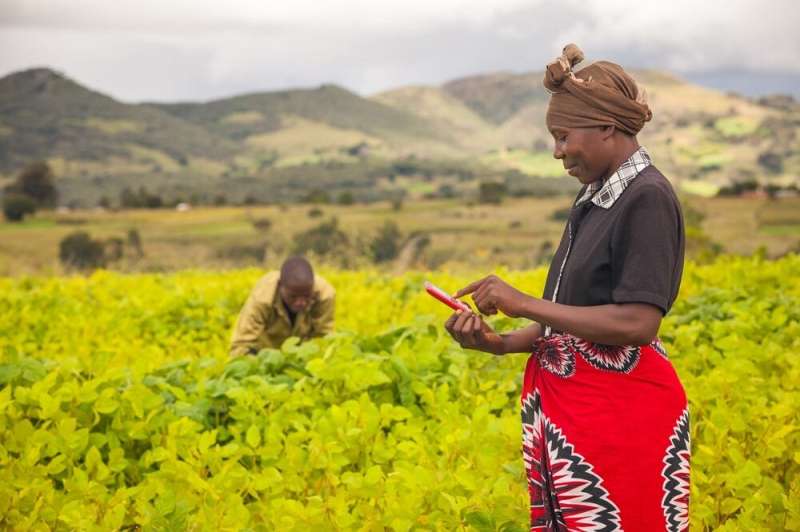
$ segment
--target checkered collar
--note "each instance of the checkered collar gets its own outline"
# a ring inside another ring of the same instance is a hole
[[[607,180],[590,183],[586,188],[582,196],[574,204],[579,205],[590,199],[596,205],[605,209],[611,208],[616,201],[634,178],[643,170],[651,164],[651,159],[644,146],[635,151]]]

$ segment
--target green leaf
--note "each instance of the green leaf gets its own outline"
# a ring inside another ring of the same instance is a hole
[[[720,508],[723,514],[728,515],[732,514],[741,507],[741,501],[732,497],[727,497],[721,502]]]
[[[495,522],[491,515],[484,512],[473,511],[465,514],[465,522],[475,529],[481,532],[495,531]]]
[[[116,391],[110,388],[107,388],[102,391],[100,395],[95,402],[94,407],[96,411],[102,414],[110,414],[117,410],[119,404]]]
[[[260,432],[257,426],[251,425],[248,429],[246,435],[246,443],[252,448],[258,447],[261,441],[261,437]]]

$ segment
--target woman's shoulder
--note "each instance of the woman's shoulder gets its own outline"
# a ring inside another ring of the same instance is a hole
[[[671,182],[657,167],[651,165],[641,171],[629,185],[626,194],[629,203],[633,200],[639,199],[643,196],[656,197],[660,197],[674,203],[679,204],[677,196]]]

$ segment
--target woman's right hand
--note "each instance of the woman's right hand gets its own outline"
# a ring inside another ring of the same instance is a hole
[[[445,327],[448,332],[459,345],[463,348],[477,350],[497,355],[501,355],[505,354],[503,338],[498,334],[487,324],[483,320],[480,316],[472,312],[464,311],[457,311],[445,322]]]

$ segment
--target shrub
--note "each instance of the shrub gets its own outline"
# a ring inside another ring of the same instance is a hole
[[[399,252],[401,235],[397,225],[391,221],[386,221],[377,234],[370,243],[370,250],[373,261],[377,263],[386,262],[395,259]]]
[[[152,193],[142,186],[136,192],[127,187],[120,192],[119,201],[121,207],[126,208],[158,208],[162,207],[164,203],[161,197],[157,193]]]
[[[488,204],[498,204],[502,202],[508,191],[505,183],[488,181],[489,182],[481,182],[479,186],[479,203]]]
[[[7,188],[8,192],[24,195],[33,200],[38,207],[51,207],[55,206],[58,196],[57,190],[54,183],[54,176],[50,166],[45,162],[42,161],[28,164],[17,177],[14,183]]]
[[[346,206],[353,205],[355,201],[353,194],[350,192],[344,192],[338,195],[337,202],[340,205],[344,205]]]
[[[5,217],[8,221],[15,222],[22,221],[26,215],[33,214],[36,210],[36,204],[34,200],[26,195],[14,193],[7,193],[3,198],[3,212]]]
[[[320,256],[325,256],[348,244],[349,240],[346,234],[338,228],[338,219],[333,217],[330,221],[322,223],[310,229],[295,236],[295,240],[293,254],[301,255],[312,252]]]
[[[68,268],[73,268],[81,270],[88,270],[105,267],[106,261],[106,257],[103,242],[97,240],[93,240],[87,232],[79,231],[70,234],[61,240],[59,247],[59,257],[63,265]]]
[[[142,241],[139,233],[137,229],[133,228],[128,230],[127,235],[127,243],[134,251],[137,257],[142,257],[144,254],[142,246]]]
[[[263,218],[257,218],[252,220],[251,223],[254,229],[260,232],[267,232],[271,228],[272,224],[271,219],[265,217]]]
[[[307,193],[303,199],[304,202],[309,203],[318,203],[325,204],[330,203],[330,196],[328,192],[324,190],[318,189],[313,189]]]
[[[768,171],[775,174],[780,174],[783,170],[783,159],[778,153],[772,152],[762,152],[758,158],[758,164],[760,165]]]

